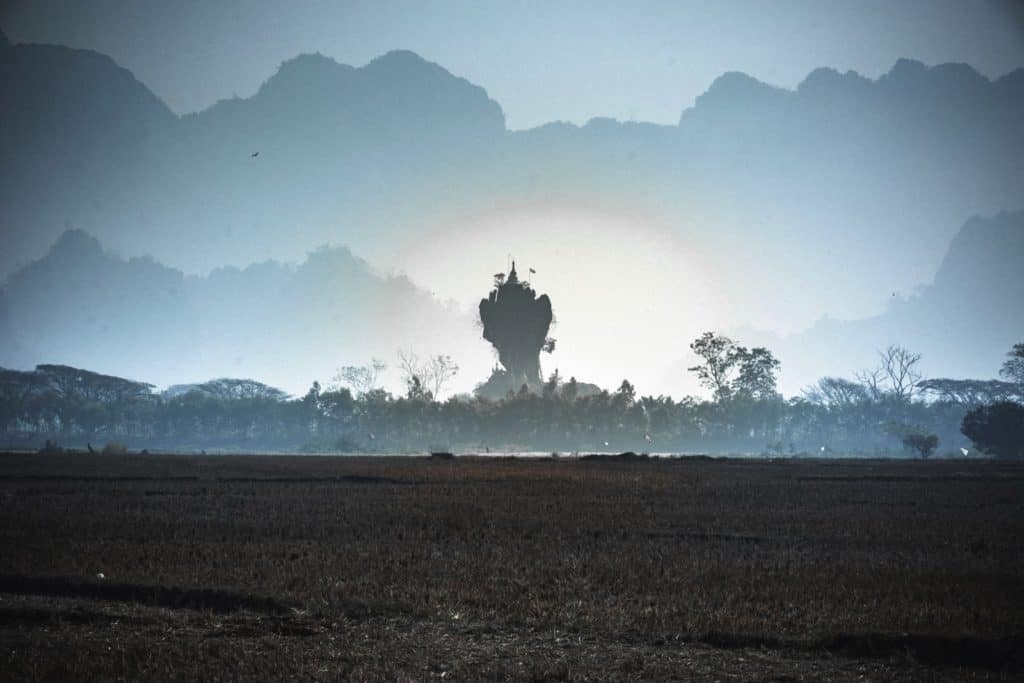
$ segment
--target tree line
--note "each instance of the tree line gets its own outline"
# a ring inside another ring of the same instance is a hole
[[[437,401],[459,370],[449,356],[420,357],[401,352],[397,362],[406,390],[397,396],[379,386],[387,364],[378,360],[341,368],[326,386],[316,383],[298,398],[253,380],[223,379],[156,392],[151,385],[64,366],[44,365],[27,372],[0,369],[0,419],[8,447],[36,447],[44,440],[79,448],[112,441],[139,449],[337,452],[417,452],[458,449],[477,452],[534,451],[625,451],[765,454],[774,456],[848,454],[875,455],[991,454],[1024,456],[1024,343],[1013,346],[997,380],[925,379],[920,373],[920,355],[898,345],[880,351],[877,365],[850,378],[824,377],[797,397],[783,398],[775,385],[781,364],[766,347],[746,348],[726,336],[707,332],[690,345],[699,362],[689,369],[711,394],[711,399],[640,395],[627,379],[612,391],[552,373],[538,391],[525,386],[497,400],[468,394]]]

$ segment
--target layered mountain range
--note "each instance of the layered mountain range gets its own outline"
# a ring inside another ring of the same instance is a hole
[[[321,351],[301,342],[308,334],[353,359],[407,345],[408,340],[355,331],[374,313],[344,309],[346,297],[391,296],[425,315],[456,315],[467,339],[441,344],[445,352],[477,353],[471,323],[403,278],[381,275],[394,269],[396,245],[479,214],[554,207],[644,216],[682,234],[715,260],[715,285],[732,300],[731,326],[775,342],[784,361],[783,385],[791,390],[815,374],[838,374],[856,346],[869,356],[880,339],[922,347],[939,374],[961,375],[999,366],[991,355],[1024,332],[1024,307],[1012,305],[1021,281],[1020,212],[1024,186],[1024,69],[991,81],[964,64],[926,65],[903,59],[878,80],[822,68],[813,72],[793,91],[777,88],[740,73],[723,74],[670,126],[596,119],[583,126],[556,123],[516,133],[506,128],[501,108],[484,90],[409,52],[391,52],[360,68],[319,55],[303,55],[284,63],[251,98],[224,100],[201,112],[178,117],[132,74],[98,53],[44,45],[13,45],[0,41],[0,278],[8,277],[0,307],[0,365],[62,362],[169,384],[234,373],[229,366],[292,389],[297,383],[280,361]],[[274,339],[239,345],[231,330],[280,330]],[[691,386],[672,369],[657,390]],[[347,320],[349,335],[329,324],[337,316]],[[323,379],[323,368],[310,366],[299,374]],[[432,274],[418,274],[419,285],[430,288]],[[554,302],[562,325],[573,319]],[[648,264],[625,262],[624,274]],[[122,259],[74,229],[83,229]],[[315,251],[328,242],[349,248]],[[955,321],[956,332],[936,334]],[[643,328],[657,335],[657,320]]]

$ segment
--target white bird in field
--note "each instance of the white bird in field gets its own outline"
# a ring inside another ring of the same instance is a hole
[[[106,578],[105,577],[104,573],[100,572],[96,574],[96,578],[99,580],[103,580]]]
[[[652,436],[651,438],[650,434],[645,434],[644,436],[644,440],[648,443],[652,443],[653,441]]]
[[[960,450],[963,456],[967,456],[969,454],[969,450],[965,448],[961,447]]]
[[[604,440],[603,444],[606,448],[607,447],[609,446],[609,442],[605,441]]]

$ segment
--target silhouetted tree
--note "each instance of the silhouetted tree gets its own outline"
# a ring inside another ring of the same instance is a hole
[[[913,431],[903,435],[902,442],[904,447],[919,454],[923,459],[927,459],[936,449],[939,443],[938,435],[930,434],[925,434],[921,432]]]
[[[776,382],[777,374],[781,365],[768,349],[761,347],[756,347],[748,351],[745,347],[736,347],[736,357],[739,367],[738,375],[731,385],[734,394],[758,400],[773,398],[778,395]]]
[[[318,381],[314,381],[309,389],[302,399],[305,404],[315,407],[319,406],[321,391],[321,386]]]
[[[433,397],[431,393],[423,384],[419,376],[413,375],[408,379],[408,386],[406,398],[412,401],[430,401]]]
[[[1000,375],[1018,387],[1018,394],[1024,399],[1024,343],[1018,343],[1013,346],[1011,350],[1007,353],[1008,358],[1003,364],[1000,370]]]
[[[561,384],[561,379],[557,367],[549,376],[543,387],[542,394],[545,398],[550,398],[556,396]]]
[[[349,389],[342,388],[337,390],[321,392],[319,398],[320,409],[325,418],[340,423],[347,422],[353,414],[356,403]]]
[[[921,358],[921,354],[912,352],[904,347],[897,345],[891,345],[879,353],[881,363],[879,367],[888,385],[888,393],[898,401],[905,402],[912,400],[918,390],[918,385],[922,378],[922,374],[918,369],[918,364]]]
[[[919,382],[918,388],[927,393],[935,396],[936,400],[952,402],[964,405],[973,406],[1005,400],[1017,395],[1018,389],[1014,383],[995,380],[984,380],[935,378]]]
[[[886,392],[884,384],[885,380],[885,373],[883,369],[879,368],[871,368],[873,369],[862,370],[855,373],[855,377],[863,388],[864,392],[871,401],[879,401],[885,396]]]
[[[572,402],[576,400],[579,392],[578,383],[575,376],[571,376],[568,382],[563,386],[562,394],[567,401]]]
[[[423,369],[418,357],[414,352],[400,349],[397,353],[398,363],[397,363],[401,376],[402,381],[409,387],[415,382],[422,384],[423,378]]]
[[[398,355],[398,365],[402,374],[402,378],[408,387],[417,378],[425,390],[435,397],[439,398],[449,381],[457,375],[459,367],[450,356],[441,354],[429,357],[422,361],[415,352],[399,350]]]
[[[733,389],[731,381],[731,375],[741,356],[740,350],[730,338],[708,331],[691,343],[690,348],[703,362],[699,365],[688,368],[689,372],[694,372],[702,384],[712,391],[715,399],[721,401],[731,396]]]
[[[219,400],[246,399],[263,399],[275,401],[285,401],[289,395],[284,391],[257,381],[249,379],[220,378],[190,387],[189,392],[199,393]]]
[[[823,406],[838,409],[848,409],[855,405],[862,403],[868,399],[868,391],[864,385],[846,379],[834,377],[824,377],[814,385],[804,390],[803,394],[810,402]]]
[[[183,392],[121,394],[84,387],[71,389],[53,381],[49,372],[0,371],[0,425],[10,440],[40,445],[44,438],[82,446],[112,440],[170,448],[293,449],[324,450],[419,451],[431,444],[539,450],[570,450],[614,448],[633,449],[657,442],[659,450],[692,450],[708,452],[796,452],[883,453],[893,450],[892,434],[901,439],[908,432],[887,430],[885,425],[916,425],[915,430],[954,446],[964,442],[959,429],[969,406],[952,401],[892,400],[888,380],[881,377],[877,396],[858,383],[826,377],[805,392],[806,398],[783,399],[770,391],[776,366],[769,354],[731,344],[738,360],[724,378],[728,396],[714,400],[641,396],[627,378],[613,393],[572,378],[563,384],[556,370],[542,387],[508,386],[494,398],[456,396],[440,404],[421,376],[414,371],[400,398],[376,387],[354,398],[350,389],[313,387],[294,400],[249,381],[221,381],[187,386]],[[744,389],[743,358],[760,359],[769,372],[753,390]],[[90,375],[71,373],[87,382]]]
[[[374,357],[369,364],[361,366],[342,366],[333,379],[336,385],[349,388],[357,397],[370,392],[378,388],[380,376],[387,369],[387,365]]]
[[[426,370],[426,381],[433,395],[439,398],[449,383],[459,373],[459,366],[450,356],[439,354],[428,358],[428,366]]]
[[[1002,401],[993,404],[976,408],[967,413],[963,420],[961,430],[967,437],[981,449],[1000,457],[1024,457],[1024,406],[1011,401]]]
[[[727,336],[706,332],[689,346],[704,363],[688,369],[696,374],[703,385],[712,390],[715,400],[721,401],[734,397],[757,400],[777,397],[776,379],[780,364],[770,351],[763,347],[747,348],[739,345]]]

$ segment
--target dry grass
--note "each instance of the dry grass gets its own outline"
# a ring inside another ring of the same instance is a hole
[[[789,462],[700,460],[609,462],[458,458],[452,461],[408,458],[24,456],[0,456],[0,663],[0,676],[54,678],[94,676],[219,677],[335,676],[419,678],[430,676],[603,678],[723,676],[1013,678],[1021,672],[1024,623],[1024,464],[986,462]]]

